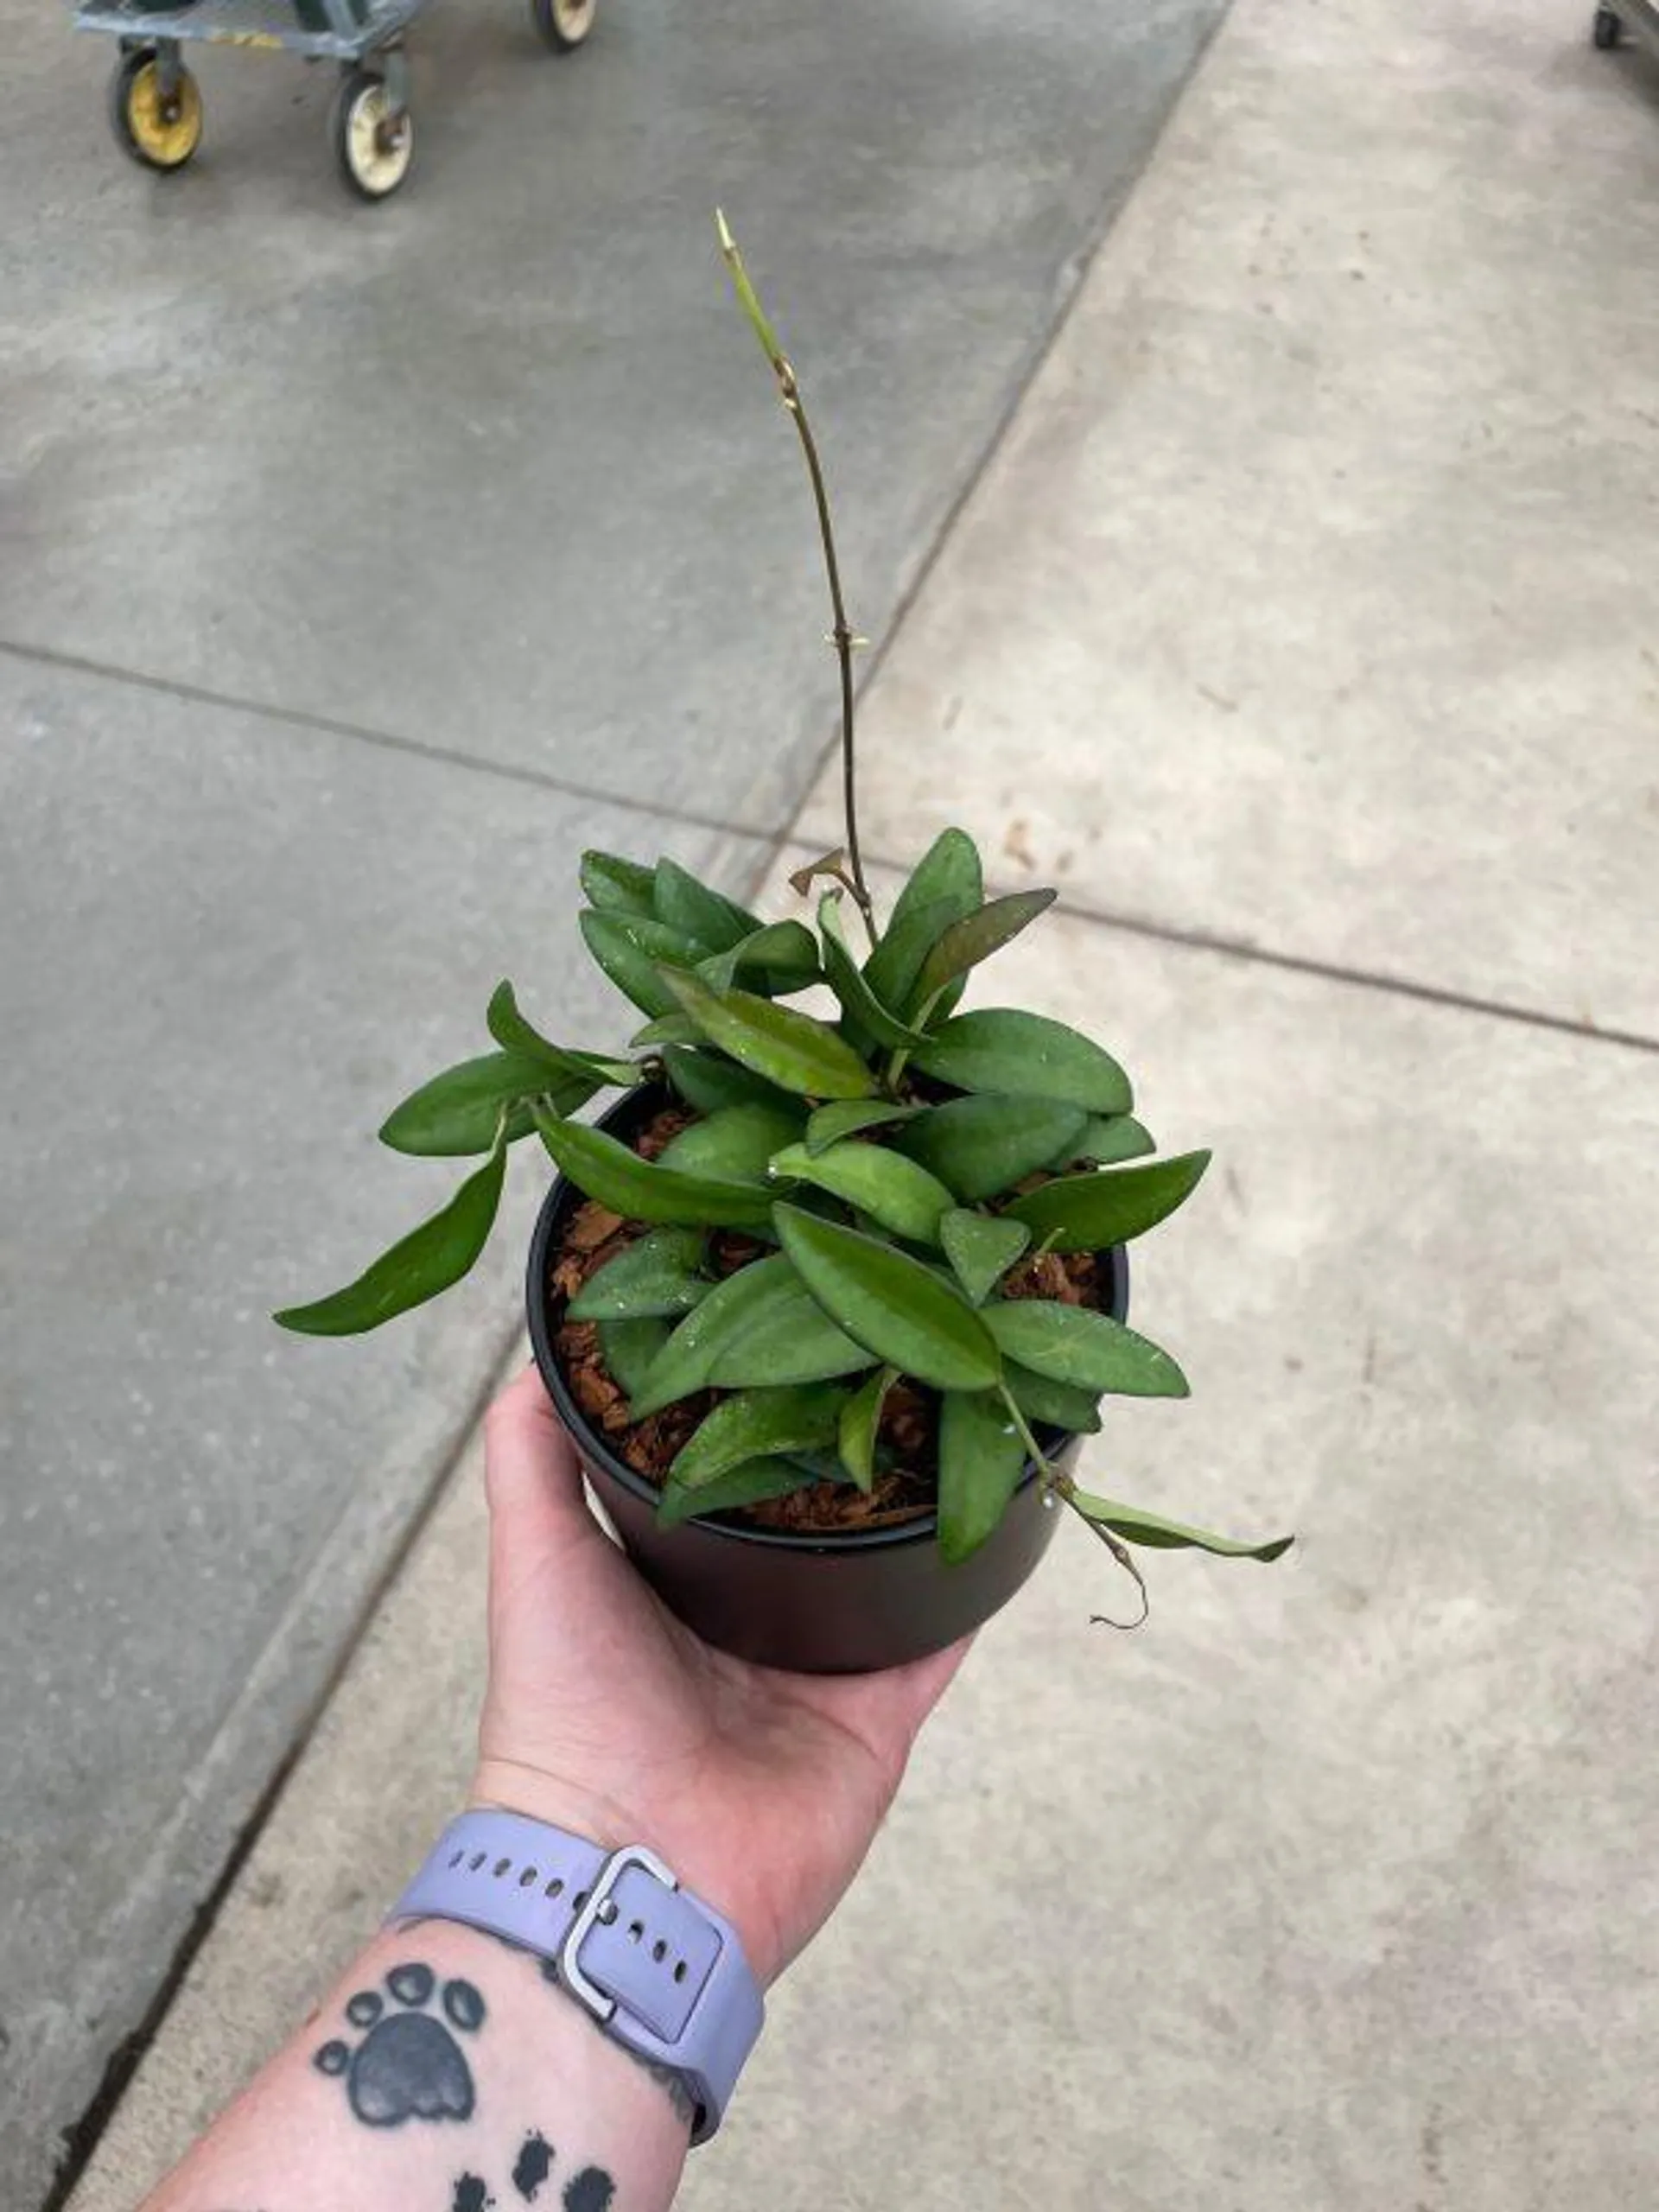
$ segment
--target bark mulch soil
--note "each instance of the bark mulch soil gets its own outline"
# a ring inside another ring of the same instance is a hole
[[[671,1463],[721,1393],[705,1389],[636,1423],[631,1419],[625,1394],[606,1368],[595,1325],[563,1319],[564,1307],[592,1275],[647,1230],[649,1224],[624,1219],[591,1199],[576,1207],[550,1268],[548,1287],[557,1358],[578,1406],[612,1450],[656,1487],[662,1487]],[[937,1493],[938,1394],[903,1379],[887,1393],[879,1433],[878,1459],[885,1459],[868,1497],[849,1483],[827,1480],[728,1516],[741,1524],[789,1532],[858,1531],[904,1522],[931,1510]],[[1047,1254],[1022,1262],[1003,1281],[1003,1294],[1100,1308],[1105,1289],[1094,1254]],[[764,1255],[770,1249],[736,1231],[716,1231],[711,1247],[715,1271],[724,1277]],[[651,1160],[697,1116],[671,1107],[658,1114],[636,1140],[635,1149]]]

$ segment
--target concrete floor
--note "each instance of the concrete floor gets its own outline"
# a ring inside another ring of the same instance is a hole
[[[1659,169],[1659,76],[1637,56],[1592,56],[1563,10],[1238,0],[1017,420],[897,637],[869,699],[866,837],[894,857],[948,814],[982,836],[1001,880],[1058,879],[1066,910],[1001,960],[986,988],[1086,1022],[1121,1049],[1168,1145],[1214,1141],[1222,1169],[1137,1270],[1137,1313],[1194,1376],[1191,1405],[1128,1408],[1095,1450],[1120,1492],[1239,1528],[1297,1525],[1303,1547],[1277,1569],[1159,1560],[1153,1627],[1126,1643],[1087,1630],[1102,1560],[1072,1542],[982,1642],[853,1900],[785,1986],[732,2130],[693,2170],[690,2206],[1054,2208],[1332,2205],[1485,2212],[1650,2206],[1656,2175],[1652,1706],[1655,1383],[1644,1287],[1658,1224],[1659,1026],[1649,970],[1659,834],[1654,653],[1642,590],[1653,545],[1654,238],[1615,218]],[[224,1907],[86,2177],[75,2212],[126,2207],[359,1938],[454,1798],[478,1687],[476,1469],[463,1463]],[[809,842],[834,823],[822,792],[798,825]]]
[[[0,1904],[0,2202],[34,2203],[112,2056],[138,2027],[241,1832],[470,1422],[514,1327],[527,1182],[484,1276],[456,1301],[365,1348],[278,1338],[269,1307],[340,1280],[434,1203],[450,1178],[376,1152],[371,1132],[413,1080],[480,1045],[482,1004],[506,964],[548,1022],[575,1036],[625,1033],[565,920],[582,844],[671,849],[737,888],[754,879],[799,802],[829,725],[820,588],[798,461],[714,252],[712,206],[727,203],[813,378],[866,628],[880,636],[999,426],[1220,10],[1220,0],[1077,10],[1065,0],[863,0],[807,12],[777,0],[616,0],[580,59],[561,65],[536,44],[523,0],[436,10],[413,41],[422,168],[397,202],[370,210],[344,195],[324,152],[327,72],[219,49],[202,61],[207,137],[188,175],[158,181],[121,159],[103,117],[109,45],[70,37],[61,12],[1,3],[10,62],[0,98],[0,913],[7,1062],[0,1267],[0,1748],[9,1846]]]

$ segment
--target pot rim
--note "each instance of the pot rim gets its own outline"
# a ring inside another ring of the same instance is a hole
[[[559,1172],[543,1198],[531,1237],[526,1278],[527,1319],[535,1362],[563,1423],[578,1450],[596,1463],[608,1478],[654,1512],[663,1494],[601,1439],[575,1401],[555,1351],[548,1284],[550,1249],[565,1192],[583,1195]],[[938,1513],[931,1507],[901,1523],[879,1529],[797,1532],[739,1526],[723,1516],[692,1515],[681,1526],[765,1548],[853,1554],[936,1539]],[[1112,1306],[1120,1319],[1128,1304],[1128,1269],[1126,1249],[1119,1244],[1104,1253],[1112,1271]],[[643,1084],[624,1093],[597,1121],[600,1128],[641,1106],[653,1090],[671,1097],[666,1084]],[[1075,1440],[1075,1433],[1033,1424],[1034,1433],[1052,1459]],[[1040,1470],[1028,1459],[1009,1503],[1037,1479]]]

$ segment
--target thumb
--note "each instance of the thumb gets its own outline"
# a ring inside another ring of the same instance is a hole
[[[493,1402],[485,1418],[486,1487],[490,1515],[493,1573],[498,1573],[509,1561],[593,1541],[607,1541],[587,1505],[575,1449],[549,1398],[538,1372],[531,1366]]]

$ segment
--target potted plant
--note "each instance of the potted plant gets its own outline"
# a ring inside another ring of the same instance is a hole
[[[328,1336],[367,1331],[453,1285],[476,1261],[493,1225],[511,1147],[536,1135],[557,1167],[530,1253],[527,1315],[537,1365],[620,1539],[669,1606],[710,1641],[751,1659],[815,1672],[872,1669],[916,1656],[976,1627],[1032,1573],[1065,1504],[1144,1588],[1131,1545],[1275,1559],[1291,1540],[1241,1544],[1082,1489],[1071,1468],[1106,1395],[1185,1395],[1176,1361],[1128,1326],[1126,1246],[1191,1195],[1210,1154],[1157,1158],[1122,1067],[1102,1046],[1071,1027],[1020,1008],[957,1009],[969,973],[1036,919],[1055,896],[1046,889],[988,898],[973,840],[950,829],[923,855],[883,923],[866,885],[856,827],[853,652],[823,475],[798,384],[721,220],[721,251],[801,442],[822,540],[840,674],[846,842],[791,879],[814,918],[766,922],[664,857],[651,866],[598,851],[582,856],[581,931],[600,968],[646,1018],[626,1058],[550,1043],[501,983],[486,1009],[494,1051],[440,1073],[394,1110],[379,1135],[403,1153],[483,1158],[448,1204],[339,1293],[275,1317],[288,1329]],[[604,1090],[621,1094],[593,1123],[575,1117]],[[819,1014],[785,1002],[810,989],[827,1000]]]

